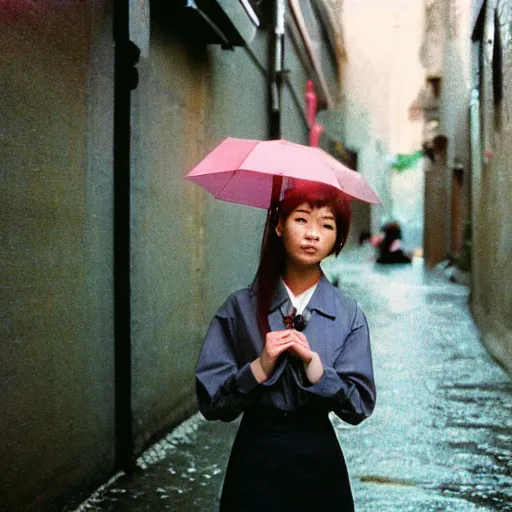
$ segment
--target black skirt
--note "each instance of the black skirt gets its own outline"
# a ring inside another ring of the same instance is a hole
[[[243,417],[230,455],[221,497],[220,512],[350,512],[354,510],[353,500],[346,466],[340,446],[327,413],[313,410],[287,413],[259,405],[246,412]]]

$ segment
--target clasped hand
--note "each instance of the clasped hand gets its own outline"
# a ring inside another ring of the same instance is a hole
[[[274,370],[277,360],[281,354],[287,351],[291,352],[297,355],[304,363],[306,374],[310,382],[314,383],[323,375],[323,368],[318,354],[310,349],[306,336],[300,332],[292,329],[286,329],[267,333],[263,350],[259,358],[252,365],[253,371],[258,381],[262,382],[271,376]]]
[[[309,346],[306,336],[300,332],[292,329],[277,331],[267,333],[265,341],[265,345],[262,353],[260,357],[262,364],[264,370],[270,374],[274,367],[278,357],[283,353],[287,351],[295,353],[299,357],[307,364],[311,361],[313,354]]]

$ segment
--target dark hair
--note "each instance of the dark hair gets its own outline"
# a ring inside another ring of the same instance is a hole
[[[392,243],[397,239],[402,240],[402,233],[401,228],[399,223],[395,221],[391,221],[383,226],[381,229],[384,234],[384,239],[380,245],[381,249],[388,250]]]
[[[301,204],[306,202],[312,207],[318,207],[329,206],[334,214],[336,223],[336,240],[332,253],[339,254],[345,244],[349,231],[351,216],[350,200],[346,194],[332,187],[314,182],[306,182],[302,181],[286,191],[282,200],[275,206],[269,210],[265,226],[261,249],[259,266],[255,278],[255,289],[257,296],[259,321],[264,333],[270,331],[267,316],[279,279],[285,271],[285,249],[281,238],[276,233],[275,228],[280,218],[284,220]]]

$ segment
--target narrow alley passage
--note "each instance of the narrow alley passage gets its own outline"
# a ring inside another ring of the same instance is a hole
[[[420,259],[415,259],[413,265],[379,268],[372,262],[370,252],[353,251],[327,263],[324,268],[329,278],[339,280],[339,287],[360,302],[369,320],[378,393],[377,407],[372,417],[357,427],[348,426],[333,418],[347,461],[353,487],[357,512],[415,511],[503,511],[512,509],[512,387],[508,376],[492,359],[481,344],[467,307],[468,287],[451,283],[435,272],[425,272]],[[139,460],[141,471],[129,478],[122,475],[100,490],[76,510],[82,511],[150,511],[165,510],[188,512],[214,510],[229,449],[238,424],[206,423],[199,415],[195,415],[146,452]]]

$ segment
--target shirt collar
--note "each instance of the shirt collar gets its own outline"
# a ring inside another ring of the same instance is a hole
[[[333,286],[323,274],[314,293],[306,308],[311,311],[315,310],[327,316],[334,318],[336,317],[335,302],[335,291]],[[289,300],[288,294],[280,278],[277,287],[269,312],[272,312],[283,305],[283,303]]]

